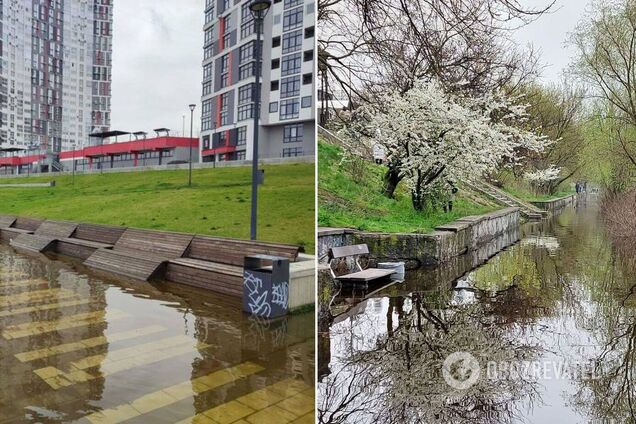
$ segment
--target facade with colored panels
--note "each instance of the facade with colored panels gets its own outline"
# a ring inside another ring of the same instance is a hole
[[[190,148],[192,148],[193,162],[198,162],[199,140],[195,138],[173,137],[157,137],[157,138],[105,144],[96,146],[90,146],[74,150],[60,152],[59,157],[65,171],[72,171],[75,163],[75,170],[84,171],[119,168],[129,168],[145,166],[156,166],[188,163],[190,155]],[[46,160],[47,155],[39,153],[26,155],[0,158],[0,175],[13,174],[23,174],[34,172],[40,168],[38,165]]]
[[[205,12],[202,105],[201,157],[203,161],[251,160],[254,131],[256,48],[255,20],[249,9],[250,0],[207,0]],[[269,158],[299,156],[313,156],[315,152],[314,122],[315,112],[313,94],[315,90],[314,71],[314,26],[316,6],[314,0],[275,0],[264,21],[261,45],[263,50],[259,136],[259,158]]]
[[[73,147],[88,144],[89,134],[106,130],[110,127],[111,71],[113,0],[0,0],[2,41],[0,48],[1,67],[0,72],[0,148],[37,148],[50,154],[55,154]]]

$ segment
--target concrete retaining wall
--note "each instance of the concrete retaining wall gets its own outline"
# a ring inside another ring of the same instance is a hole
[[[368,245],[371,253],[369,257],[370,265],[374,266],[377,262],[388,261],[402,261],[406,263],[407,269],[416,269],[425,266],[435,266],[449,261],[456,257],[478,250],[503,234],[511,232],[518,234],[520,215],[518,208],[509,208],[479,216],[466,217],[452,223],[438,227],[433,233],[427,234],[401,233],[403,234],[361,232],[348,229],[319,229],[318,242],[318,254],[320,263],[326,263],[329,248],[343,245],[364,243]]]
[[[577,195],[572,195],[548,201],[534,201],[530,203],[541,209],[553,212],[558,211],[576,202]]]
[[[298,258],[298,261],[290,264],[289,300],[289,310],[292,312],[299,309],[315,305],[316,287],[316,269],[314,256],[301,254]]]

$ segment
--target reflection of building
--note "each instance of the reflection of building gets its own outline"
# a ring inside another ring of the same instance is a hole
[[[201,145],[203,161],[238,160],[251,160],[254,125],[255,46],[256,42],[255,21],[249,9],[250,0],[235,1],[223,0],[207,0],[205,9],[203,82],[202,89],[202,141]],[[314,104],[314,38],[315,0],[285,0],[273,2],[264,22],[262,76],[262,92],[259,156],[264,158],[314,155]]]
[[[112,0],[18,1],[0,1],[0,60],[0,148],[36,146],[43,152],[58,152],[69,149],[73,143],[81,146],[91,132],[107,130],[110,124],[112,29]]]

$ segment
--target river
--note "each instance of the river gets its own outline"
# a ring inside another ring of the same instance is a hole
[[[595,199],[589,197],[540,224],[524,224],[518,234],[518,241],[461,277],[443,278],[454,273],[431,270],[409,273],[405,282],[370,295],[345,293],[337,302],[358,304],[335,320],[328,332],[319,339],[319,368],[318,399],[319,418],[322,422],[443,423],[514,423],[576,423],[593,421],[632,422],[636,419],[634,380],[636,368],[635,268],[616,254],[605,234]]]

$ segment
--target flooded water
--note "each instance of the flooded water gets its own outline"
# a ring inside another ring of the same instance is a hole
[[[406,282],[367,296],[356,295],[355,299],[362,301],[336,319],[329,332],[319,339],[319,370],[318,401],[319,417],[322,422],[443,423],[482,423],[514,422],[533,423],[634,422],[636,418],[636,275],[634,267],[616,255],[605,235],[594,199],[582,199],[576,208],[568,208],[548,222],[523,226],[519,235],[520,240],[476,269],[462,275],[453,270],[412,273]],[[341,303],[351,303],[354,296],[349,294],[337,300]]]
[[[100,423],[263,423],[314,423],[314,314],[293,315],[270,323],[249,318],[241,312],[241,301],[175,285],[153,284],[97,278],[79,265],[54,259],[19,255],[6,246],[0,246],[0,423],[67,423],[71,422]]]

